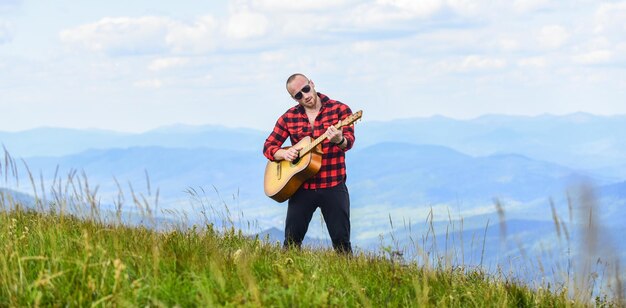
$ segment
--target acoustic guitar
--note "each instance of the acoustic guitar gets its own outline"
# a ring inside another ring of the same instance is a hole
[[[322,153],[321,144],[326,138],[326,136],[321,136],[312,141],[312,137],[306,136],[292,147],[301,148],[297,158],[291,162],[285,160],[277,161],[269,161],[266,166],[264,178],[264,190],[266,195],[278,202],[283,202],[291,197],[304,182],[315,175],[320,170],[322,161]],[[335,124],[336,129],[350,125],[361,118],[362,111],[358,111]],[[287,150],[290,147],[283,147]]]

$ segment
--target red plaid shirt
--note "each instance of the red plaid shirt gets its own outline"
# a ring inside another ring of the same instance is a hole
[[[324,134],[329,126],[337,123],[352,114],[351,109],[346,105],[338,101],[332,100],[325,95],[318,92],[322,106],[315,120],[313,130],[312,129],[304,108],[299,104],[289,109],[278,119],[272,132],[265,141],[263,152],[266,157],[273,161],[275,152],[279,150],[287,137],[290,137],[291,145],[295,144],[307,135],[314,139]],[[354,130],[354,126],[343,126],[343,134],[347,143],[346,149],[342,149],[338,146],[329,142],[328,138],[321,143],[323,152],[321,169],[315,176],[303,183],[302,188],[307,189],[327,188],[335,186],[346,180],[345,155],[345,151],[351,149],[355,141]]]

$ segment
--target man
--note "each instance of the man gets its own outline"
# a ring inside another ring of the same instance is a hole
[[[349,209],[350,205],[349,196],[346,184],[345,152],[352,148],[355,140],[353,125],[337,129],[333,126],[353,113],[348,106],[325,95],[316,91],[314,82],[302,74],[294,74],[286,81],[286,87],[289,94],[298,104],[288,110],[278,119],[272,132],[265,142],[263,152],[266,157],[273,161],[285,160],[292,161],[297,158],[299,149],[292,147],[288,149],[280,148],[288,136],[293,145],[306,136],[314,138],[324,135],[327,139],[322,144],[323,155],[321,169],[317,174],[305,182],[289,199],[285,227],[285,247],[300,247],[307,231],[309,224],[316,209],[320,206],[334,249],[339,252],[351,254]]]

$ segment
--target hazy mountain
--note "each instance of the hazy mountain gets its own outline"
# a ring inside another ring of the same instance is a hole
[[[535,160],[519,155],[493,155],[482,157],[472,157],[442,146],[418,145],[403,143],[382,143],[358,150],[351,154],[349,162],[349,175],[352,189],[363,193],[354,194],[355,201],[380,202],[390,200],[399,204],[415,203],[444,202],[460,198],[464,200],[489,200],[495,197],[505,197],[527,202],[535,198],[563,192],[568,184],[586,176],[583,173],[555,164]]]
[[[10,189],[0,187],[0,210],[8,209],[12,206],[18,204],[26,208],[30,208],[34,207],[35,202],[35,198],[27,194]]]
[[[387,141],[406,142],[416,144],[429,144],[446,146],[471,155],[483,156],[501,153],[514,153],[575,168],[594,169],[614,179],[626,179],[626,167],[624,163],[626,156],[626,116],[596,116],[584,113],[577,113],[563,116],[547,115],[530,117],[522,116],[489,115],[470,120],[458,120],[437,116],[426,118],[417,118],[380,122],[368,121],[365,116],[363,123],[357,127],[360,147]]]
[[[518,154],[538,160],[550,162],[578,169],[587,169],[607,177],[607,181],[624,180],[626,175],[626,116],[599,116],[583,113],[578,113],[561,116],[551,115],[523,116],[489,115],[469,120],[459,120],[438,116],[387,121],[369,121],[365,112],[364,120],[356,125],[358,140],[357,149],[384,142],[439,145],[475,156],[485,156],[497,154]],[[230,128],[208,125],[204,126],[172,125],[137,134],[97,130],[82,130],[51,128],[42,128],[19,132],[0,132],[0,142],[15,156],[58,156],[78,153],[90,149],[125,148],[139,146],[153,146],[183,148],[195,148],[200,147],[260,151],[270,128],[265,131],[242,128]]]
[[[547,268],[559,268],[571,270],[571,261],[577,262],[587,255],[609,260],[614,257],[626,258],[626,244],[622,241],[615,241],[617,234],[624,230],[623,225],[591,230],[584,225],[560,222],[558,227],[552,220],[537,220],[509,219],[501,223],[495,216],[487,224],[485,219],[482,227],[461,229],[457,222],[455,230],[450,223],[440,223],[432,229],[426,229],[419,225],[413,226],[411,231],[407,228],[398,228],[385,234],[384,243],[390,247],[402,251],[404,257],[422,260],[428,255],[431,262],[452,262],[469,266],[482,265],[486,268],[496,269],[497,264],[509,271],[517,272],[521,268],[535,267],[539,262]],[[555,273],[522,272],[520,278],[532,281]],[[380,238],[361,242],[362,247],[369,249],[381,248]],[[593,247],[598,247],[593,251],[582,251],[589,246],[581,243],[590,238],[594,240]],[[392,233],[397,245],[391,241]],[[579,271],[581,264],[576,264]],[[537,275],[538,277],[525,276],[527,275]]]
[[[18,132],[0,132],[0,142],[14,157],[40,155],[52,156],[63,155],[85,151],[90,148],[105,148],[117,143],[118,140],[131,136],[131,134],[102,130],[88,129],[82,130],[61,128],[44,127]]]
[[[618,199],[626,199],[626,181],[618,183],[617,183],[601,187],[600,191],[604,196],[611,197]]]
[[[496,197],[527,201],[556,194],[562,194],[569,183],[586,175],[572,169],[518,155],[494,155],[482,157],[473,157],[442,146],[416,145],[405,143],[381,143],[369,147],[357,149],[348,153],[348,180],[352,193],[353,203],[356,207],[379,203],[390,203],[396,205],[436,203],[458,200],[491,200]],[[61,179],[73,170],[84,171],[92,185],[98,184],[101,193],[118,191],[117,185],[113,180],[114,176],[125,188],[129,182],[139,189],[147,186],[146,174],[154,191],[157,186],[163,198],[181,198],[188,187],[213,187],[226,195],[237,193],[240,200],[261,205],[274,202],[264,196],[262,189],[263,175],[266,160],[259,151],[240,151],[204,148],[189,149],[154,147],[135,147],[125,149],[91,150],[82,153],[60,157],[33,157],[25,160],[37,179],[41,171],[44,179],[52,179],[58,164]]]
[[[579,113],[566,116],[547,115],[531,117],[489,115],[471,120],[456,120],[438,116],[382,122],[367,121],[367,117],[356,126],[358,140],[353,150],[348,153],[348,181],[354,208],[383,205],[389,208],[423,206],[441,203],[461,203],[466,206],[489,203],[495,198],[524,202],[564,195],[569,184],[588,177],[595,185],[606,185],[623,181],[626,177],[617,177],[624,168],[625,117],[604,117]],[[97,186],[107,203],[118,188],[114,176],[125,190],[130,186],[145,193],[148,189],[147,174],[153,196],[157,187],[163,202],[188,198],[184,192],[191,187],[201,187],[220,194],[222,198],[236,198],[237,202],[259,207],[276,205],[262,192],[262,175],[266,161],[260,152],[266,133],[253,130],[208,126],[172,125],[137,135],[96,130],[40,129],[15,133],[0,133],[1,141],[11,150],[13,144],[27,153],[49,153],[26,159],[37,180],[40,170],[50,183],[58,164],[60,178],[66,177],[70,170],[85,171],[92,187]],[[624,199],[621,194],[623,187],[617,184],[600,192],[615,204]],[[589,172],[578,169],[602,165],[606,167]],[[608,212],[621,213],[618,206]],[[68,152],[72,154],[56,157],[51,156]]]
[[[0,132],[0,141],[14,157],[45,156],[61,156],[79,153],[91,149],[124,148],[142,146],[154,146],[184,148],[190,148],[205,147],[238,150],[261,150],[263,141],[266,137],[265,133],[247,128],[229,128],[211,125],[202,126],[172,125],[137,134],[92,129],[86,130],[55,128],[40,128],[19,132]]]
[[[63,181],[73,170],[77,170],[79,176],[84,171],[92,185],[99,185],[100,192],[114,192],[119,191],[113,177],[125,188],[130,183],[139,191],[145,191],[150,183],[153,192],[159,187],[162,198],[180,198],[185,196],[184,192],[187,188],[196,186],[215,187],[225,194],[240,190],[245,198],[257,198],[262,191],[262,174],[265,158],[260,155],[260,151],[240,151],[204,148],[189,149],[188,148],[136,147],[121,149],[91,150],[76,154],[60,157],[34,157],[25,159],[30,169],[37,176],[41,172],[44,178],[51,180],[59,165],[58,176]],[[250,177],[256,181],[249,181]]]

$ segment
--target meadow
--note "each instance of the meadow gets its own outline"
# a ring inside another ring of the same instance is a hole
[[[72,174],[46,187],[29,173],[23,181],[31,185],[34,204],[28,204],[7,191],[2,191],[0,198],[0,242],[3,252],[0,256],[0,307],[45,306],[164,306],[252,306],[304,307],[333,306],[365,307],[396,306],[511,307],[575,307],[592,306],[613,307],[624,306],[623,287],[618,275],[613,279],[597,283],[595,272],[571,271],[578,276],[559,284],[539,281],[530,285],[503,270],[489,271],[452,262],[453,258],[419,244],[412,248],[422,257],[406,261],[398,247],[384,246],[377,252],[358,251],[349,257],[323,247],[306,247],[301,250],[284,250],[279,243],[245,233],[236,227],[226,207],[220,223],[202,211],[206,221],[201,225],[188,226],[181,224],[162,227],[154,217],[159,190],[148,196],[132,191],[126,196],[121,190],[115,212],[101,211],[97,187],[91,187],[85,175]],[[5,158],[2,171],[5,184],[17,178],[14,160]],[[128,224],[123,217],[122,206],[135,206],[140,223]]]
[[[566,290],[534,290],[502,277],[490,277],[478,269],[448,268],[396,261],[383,255],[359,254],[349,257],[324,249],[283,250],[279,244],[245,236],[235,229],[217,231],[210,226],[165,232],[157,232],[144,227],[129,227],[121,225],[108,225],[57,213],[40,213],[14,208],[0,213],[0,242],[4,252],[0,257],[0,306],[199,306],[363,306],[368,307],[391,306],[461,306],[465,307],[580,306],[584,304],[570,299]]]

